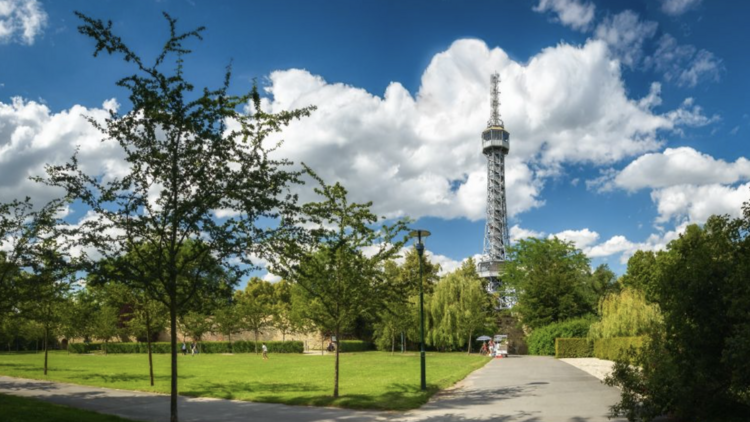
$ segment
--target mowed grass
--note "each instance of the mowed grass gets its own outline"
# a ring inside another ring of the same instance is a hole
[[[2,422],[46,422],[50,421],[61,422],[133,422],[130,420],[110,415],[106,415],[98,413],[45,402],[40,400],[6,395],[0,394],[0,414]]]
[[[271,354],[267,362],[255,354],[179,356],[178,363],[179,379],[178,383],[180,395],[299,405],[333,406],[360,409],[405,410],[419,407],[438,391],[451,386],[488,362],[489,358],[462,353],[427,353],[427,389],[424,393],[419,387],[420,361],[417,353],[394,354],[378,352],[340,354],[340,371],[339,398],[333,399],[334,355]],[[147,354],[80,355],[55,352],[50,354],[48,376],[43,376],[43,354],[0,354],[0,375],[121,389],[163,393],[168,394],[170,387],[170,367],[168,355],[154,355],[155,387],[149,385]]]

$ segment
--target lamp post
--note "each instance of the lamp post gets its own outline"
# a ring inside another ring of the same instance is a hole
[[[415,245],[418,254],[419,262],[419,300],[420,322],[420,350],[421,372],[421,390],[426,390],[426,371],[424,329],[423,289],[423,281],[422,258],[424,251],[424,244],[422,239],[428,237],[431,233],[425,230],[414,230],[409,235],[409,237],[418,239]]]

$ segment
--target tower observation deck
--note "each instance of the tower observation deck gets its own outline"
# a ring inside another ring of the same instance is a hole
[[[482,133],[481,138],[483,154],[487,157],[487,207],[486,224],[482,257],[477,266],[478,274],[487,280],[488,289],[492,290],[496,289],[504,272],[504,265],[507,259],[507,248],[509,244],[509,235],[507,215],[505,177],[505,157],[509,152],[509,133],[504,127],[504,123],[500,117],[499,106],[499,73],[494,73],[490,78],[491,112],[487,127]]]

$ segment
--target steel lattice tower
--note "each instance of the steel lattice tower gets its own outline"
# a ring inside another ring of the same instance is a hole
[[[487,169],[487,213],[484,240],[483,255],[478,265],[479,275],[488,281],[488,289],[493,290],[497,287],[503,273],[504,265],[507,259],[507,248],[509,244],[509,237],[506,200],[505,175],[505,157],[509,152],[509,134],[505,129],[499,110],[500,103],[499,96],[499,73],[494,73],[490,78],[491,112],[487,127],[482,133],[482,150],[487,159],[488,164]]]

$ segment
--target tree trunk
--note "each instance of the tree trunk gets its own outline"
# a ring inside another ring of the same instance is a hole
[[[395,333],[392,333],[391,337],[392,339],[392,351],[391,349],[392,355],[395,354]]]
[[[325,349],[324,340],[325,342],[325,334],[321,332],[321,355],[324,355]]]
[[[170,304],[170,327],[171,331],[170,335],[171,347],[171,387],[170,410],[170,422],[178,422],[178,408],[177,404],[178,394],[178,386],[177,353],[177,320],[176,300],[171,297]]]
[[[335,369],[334,388],[333,397],[338,399],[339,395],[339,360],[340,348],[339,346],[341,342],[339,335],[339,328],[337,325],[335,332],[336,339],[337,343],[335,349]]]
[[[254,330],[255,342],[254,340],[255,346],[255,353],[257,356],[258,352],[258,344],[257,346],[258,340],[258,330]]]
[[[108,353],[107,352],[108,339],[105,339],[104,349],[105,355],[105,357]]]
[[[469,334],[468,343],[468,349],[467,354],[470,354],[471,352],[471,346],[472,334],[474,334],[470,332]]]
[[[150,385],[154,386],[153,364],[152,359],[151,338],[150,319],[150,315],[148,311],[146,311],[146,325],[147,341],[148,357],[149,363]]]
[[[49,330],[47,325],[45,325],[44,332],[44,339],[43,343],[44,347],[44,374],[46,377],[48,370],[48,332]]]

